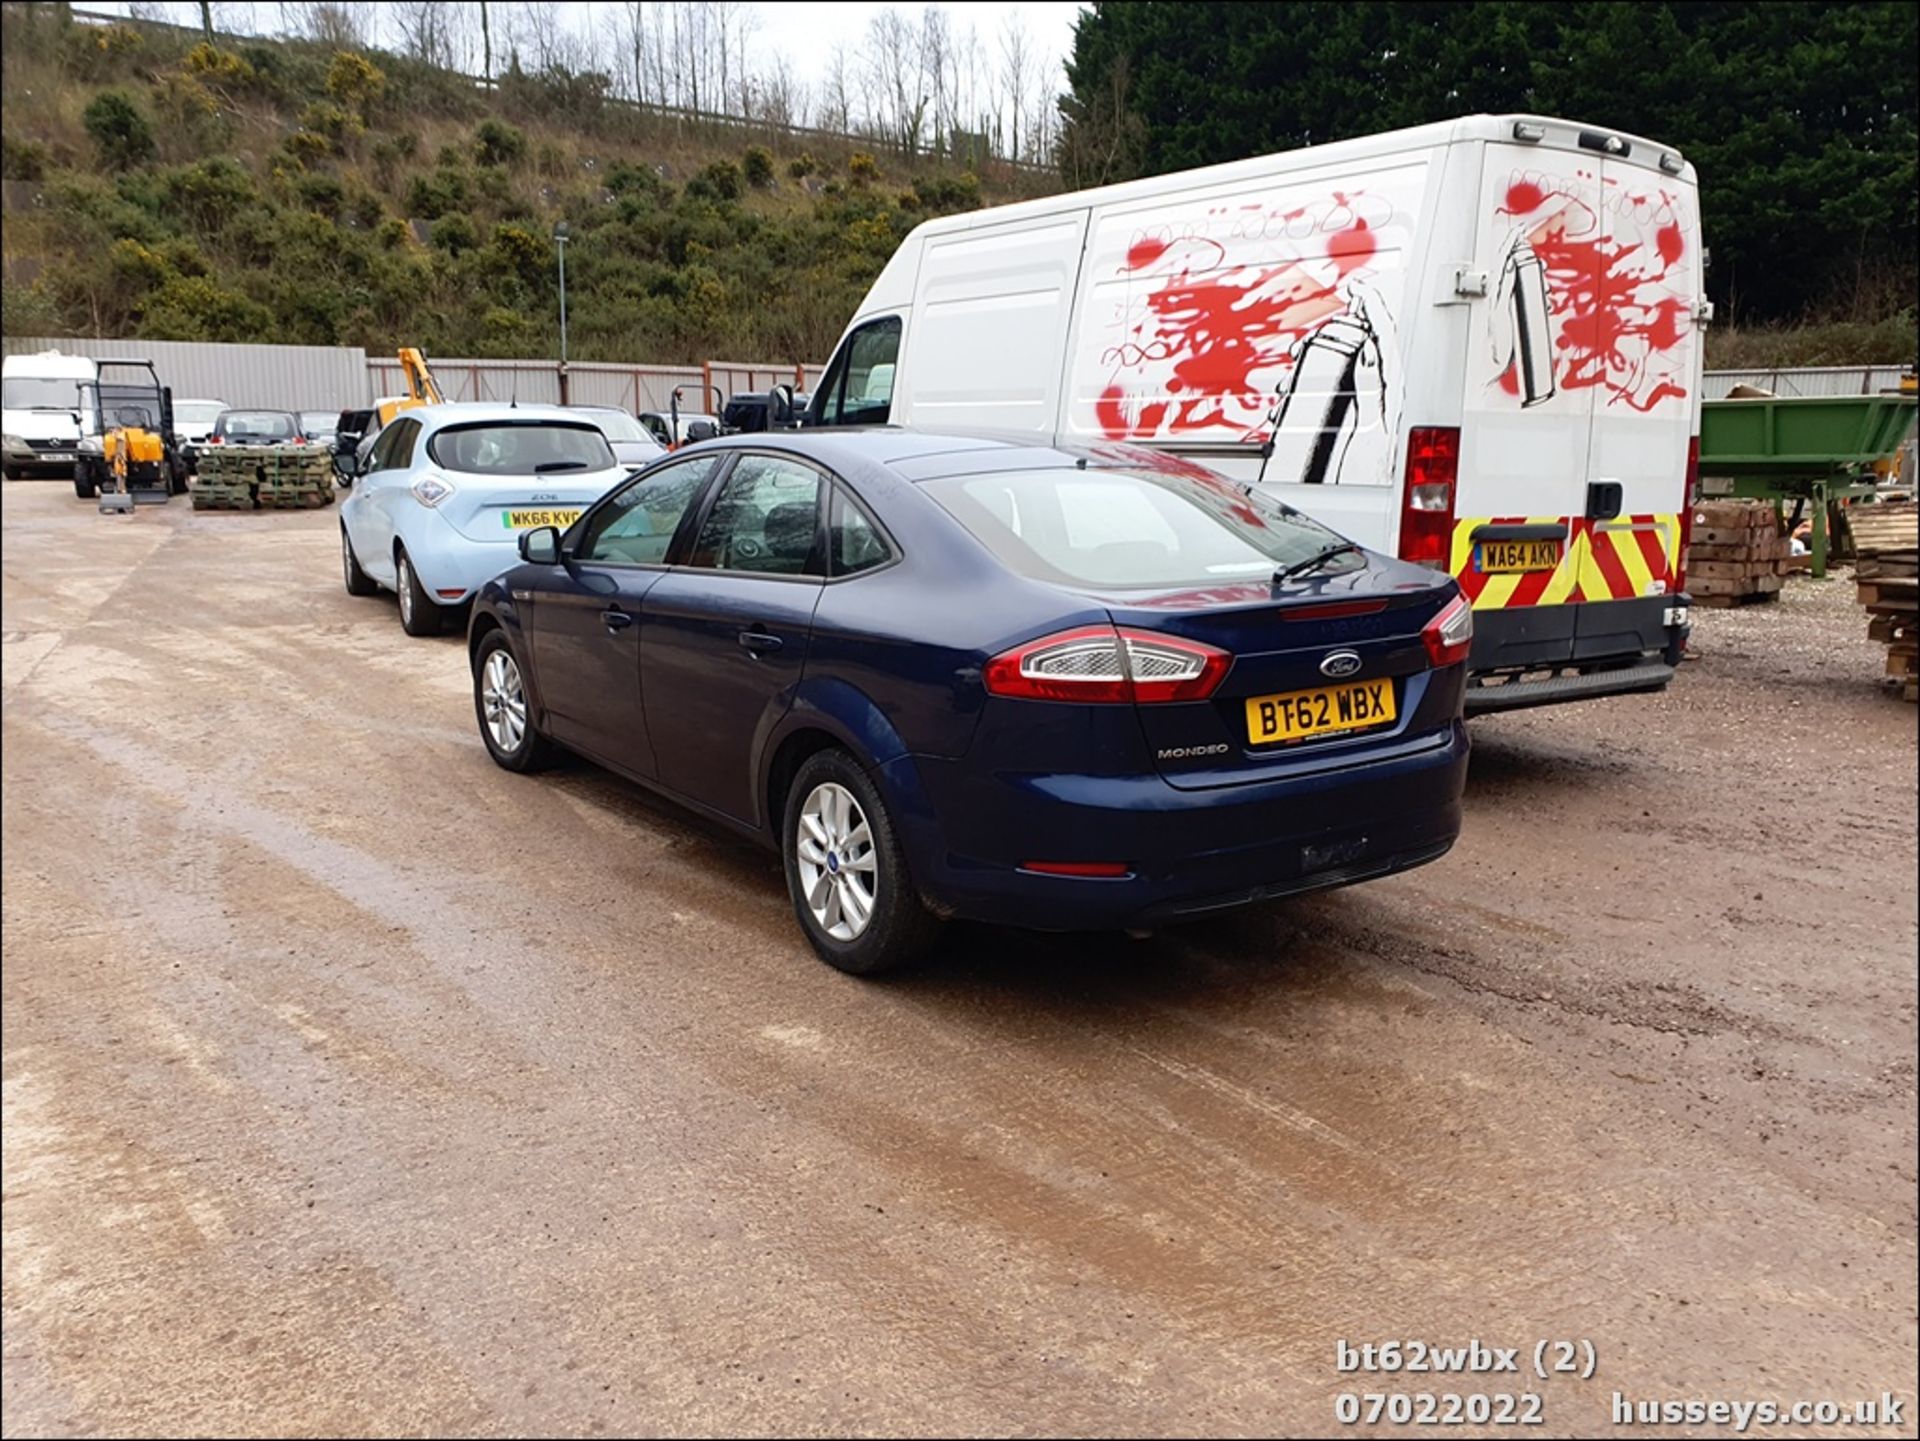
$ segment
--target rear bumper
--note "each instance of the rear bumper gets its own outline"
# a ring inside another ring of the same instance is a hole
[[[1661,690],[1672,680],[1690,635],[1689,598],[1684,594],[1627,600],[1477,611],[1464,710],[1471,715],[1614,695]]]
[[[1108,929],[1149,925],[1385,875],[1437,859],[1458,837],[1468,748],[1464,725],[1455,721],[1443,731],[1411,742],[1388,758],[1261,782],[1194,791],[1177,790],[1156,776],[983,775],[963,761],[902,757],[881,768],[894,793],[919,789],[933,814],[903,808],[900,827],[916,882],[931,905],[942,914],[1046,930]],[[1024,860],[1120,862],[1130,867],[1123,878],[1083,878],[1038,874],[1019,868]]]

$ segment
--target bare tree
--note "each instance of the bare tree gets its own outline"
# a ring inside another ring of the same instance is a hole
[[[492,41],[488,0],[478,0],[479,10],[479,19],[482,47],[483,78],[491,84],[492,78]]]
[[[863,66],[868,80],[869,121],[910,157],[918,153],[927,107],[927,96],[923,84],[919,37],[912,25],[890,7],[873,15],[869,23]]]
[[[823,83],[820,123],[823,128],[846,133],[852,131],[853,75],[844,41],[835,41]]]
[[[644,102],[647,98],[645,56],[647,45],[646,7],[642,0],[623,0],[616,27],[621,39],[621,53],[630,61],[632,97],[636,102]]]
[[[948,87],[950,59],[954,47],[950,16],[943,6],[931,3],[922,13],[918,57],[920,62],[922,88],[929,101],[932,132],[929,138],[931,149],[940,150],[953,127],[952,98]]]
[[[1010,125],[1008,156],[1016,162],[1022,159],[1022,127],[1029,102],[1028,95],[1032,81],[1034,66],[1031,43],[1023,20],[1016,11],[1010,11],[1004,16],[999,38],[1000,62],[997,109]]]
[[[455,14],[452,7],[439,0],[395,0],[385,9],[397,30],[401,53],[424,64],[452,68],[455,62],[453,38]]]

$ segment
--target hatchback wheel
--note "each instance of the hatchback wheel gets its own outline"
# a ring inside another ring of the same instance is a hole
[[[401,622],[406,633],[411,636],[422,637],[438,635],[442,628],[442,617],[440,608],[421,586],[403,547],[396,550],[396,586]]]
[[[831,965],[853,974],[872,975],[910,961],[929,947],[939,924],[919,900],[888,812],[876,786],[846,752],[831,749],[810,757],[801,767],[788,793],[783,830],[786,874],[796,916],[817,953]]]
[[[476,652],[473,665],[476,717],[491,757],[503,768],[524,773],[548,766],[556,756],[553,745],[533,727],[520,666],[505,635],[496,629],[486,636]]]
[[[345,588],[348,594],[359,597],[370,596],[378,592],[379,586],[359,565],[353,553],[349,536],[343,523],[341,527],[341,542],[342,560]]]

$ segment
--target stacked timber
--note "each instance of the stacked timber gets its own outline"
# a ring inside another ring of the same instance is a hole
[[[1920,512],[1920,503],[1859,506],[1848,511],[1857,559],[1855,575],[1858,602],[1869,612],[1869,639],[1888,645],[1886,674],[1893,686],[1909,702],[1920,698],[1920,624]]]
[[[232,510],[317,508],[331,503],[333,491],[330,456],[325,447],[311,444],[261,446],[232,444],[200,446],[191,496],[194,508]]]
[[[1746,500],[1700,501],[1693,506],[1691,536],[1686,565],[1686,588],[1696,604],[1726,607],[1774,599],[1782,587],[1789,559],[1790,542],[1780,534],[1774,510],[1769,502]]]

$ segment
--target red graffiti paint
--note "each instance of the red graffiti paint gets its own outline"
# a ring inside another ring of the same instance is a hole
[[[1328,256],[1335,264],[1343,278],[1354,269],[1370,260],[1377,247],[1376,240],[1364,218],[1357,218],[1353,226],[1336,233],[1328,242]]]
[[[1657,232],[1656,239],[1657,249],[1664,262],[1670,267],[1678,262],[1684,252],[1684,238],[1678,223],[1671,223],[1661,227]]]
[[[1516,363],[1510,362],[1498,377],[1498,383],[1502,391],[1511,396],[1518,396],[1520,389]]]
[[[1564,390],[1600,389],[1608,399],[1645,412],[1669,397],[1684,397],[1688,391],[1659,362],[1689,339],[1689,305],[1675,290],[1688,279],[1679,269],[1687,246],[1683,230],[1673,218],[1653,229],[1644,223],[1655,197],[1604,196],[1590,205],[1577,183],[1549,194],[1531,180],[1517,180],[1508,186],[1505,213],[1529,215],[1552,199],[1559,205],[1532,226],[1525,237],[1545,268],[1554,315],[1557,380]],[[1671,215],[1672,197],[1660,196],[1655,216]],[[1509,394],[1517,391],[1506,374],[1498,382]]]
[[[1129,271],[1144,269],[1162,256],[1169,247],[1169,241],[1151,236],[1143,236],[1133,242],[1127,253],[1126,266]]]
[[[1508,186],[1503,213],[1514,215],[1525,215],[1536,209],[1544,202],[1546,195],[1540,186],[1530,181],[1517,181]]]

